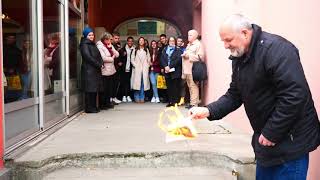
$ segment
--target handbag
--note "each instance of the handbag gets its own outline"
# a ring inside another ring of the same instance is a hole
[[[162,75],[158,75],[157,78],[157,88],[160,89],[167,89],[165,77]]]
[[[19,75],[11,75],[7,77],[7,80],[8,90],[22,90],[21,79]]]
[[[199,55],[198,54],[199,60],[199,61],[194,62],[192,68],[192,72],[193,80],[196,81],[202,81],[207,80],[207,68],[206,63],[202,61]]]

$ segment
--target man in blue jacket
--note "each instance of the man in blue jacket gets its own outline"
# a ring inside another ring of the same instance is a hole
[[[300,60],[298,49],[290,42],[282,37],[262,31],[258,25],[252,24],[243,15],[235,14],[226,19],[220,28],[220,35],[221,39],[224,43],[225,48],[230,50],[231,54],[229,58],[232,62],[232,79],[230,86],[225,95],[205,107],[194,107],[189,110],[189,115],[196,119],[208,118],[210,120],[217,120],[224,117],[244,104],[245,110],[254,132],[252,139],[252,144],[255,154],[257,162],[256,175],[256,180],[306,179],[309,159],[309,153],[317,148],[320,142],[319,128],[319,121],[308,84],[306,80]]]

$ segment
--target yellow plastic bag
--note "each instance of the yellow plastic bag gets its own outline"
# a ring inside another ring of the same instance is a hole
[[[160,89],[167,89],[165,77],[162,75],[158,75],[157,80],[157,88]]]
[[[20,90],[22,89],[21,80],[19,75],[10,75],[12,76],[8,76],[7,79],[8,90]]]

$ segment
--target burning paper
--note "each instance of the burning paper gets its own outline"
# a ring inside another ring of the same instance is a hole
[[[197,135],[196,129],[194,128],[191,117],[186,118],[182,115],[177,106],[173,107],[167,108],[162,112],[161,111],[159,118],[158,125],[165,133],[166,131],[166,143],[181,140],[193,139],[198,136]]]

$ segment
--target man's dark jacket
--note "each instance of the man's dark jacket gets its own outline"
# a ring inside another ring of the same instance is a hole
[[[243,104],[254,132],[252,139],[252,144],[256,157],[258,163],[263,166],[271,166],[281,164],[290,160],[296,159],[307,153],[316,149],[320,143],[319,126],[319,120],[317,114],[308,84],[306,80],[300,60],[298,49],[291,43],[282,37],[262,31],[259,26],[253,24],[253,34],[249,50],[244,56],[239,58],[231,57],[232,63],[232,81],[226,94],[214,102],[207,106],[210,112],[209,120],[215,120],[220,119],[238,108]],[[277,144],[273,147],[268,147],[260,145],[258,140],[261,133],[269,140]]]
[[[132,52],[135,50],[132,49],[129,53],[129,55],[126,50],[126,45],[122,47],[119,51],[119,62],[123,63],[122,64],[122,65],[123,66],[119,67],[118,72],[121,72],[119,73],[124,74],[126,70],[127,56],[129,56],[130,57]],[[132,69],[132,65],[130,62],[130,77],[131,75]]]

